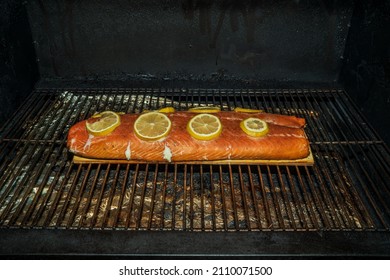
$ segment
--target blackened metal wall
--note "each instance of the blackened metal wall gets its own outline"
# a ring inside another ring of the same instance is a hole
[[[344,84],[350,95],[368,118],[376,130],[379,131],[383,139],[390,145],[390,41],[390,1],[385,0],[377,1],[369,1],[357,0],[351,22],[351,26],[345,50],[345,62],[340,77],[340,81]]]
[[[336,81],[340,70],[352,7],[350,1],[293,1],[289,0],[269,1],[220,1],[194,0],[172,1],[140,1],[130,0],[108,1],[98,0],[76,1],[37,1],[29,1],[28,9],[41,75],[45,77],[146,77],[168,79],[179,77],[185,79],[209,79],[216,76],[232,79],[246,79],[288,81],[323,82]]]
[[[30,29],[25,8],[21,1],[2,0],[0,3],[0,127],[19,106],[24,99],[31,91],[34,84],[38,78],[38,70],[35,58],[35,53],[32,41]]]

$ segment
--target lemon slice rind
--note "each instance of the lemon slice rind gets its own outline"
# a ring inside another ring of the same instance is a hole
[[[194,138],[198,140],[202,140],[207,141],[212,140],[216,138],[221,134],[222,130],[222,125],[218,117],[207,113],[203,113],[197,115],[190,119],[190,120],[187,124],[187,130],[190,135]],[[200,132],[200,130],[207,130],[212,130],[208,133]]]
[[[240,128],[248,135],[254,137],[260,137],[264,136],[268,133],[269,129],[267,123],[264,121],[258,118],[251,118],[253,117],[245,119],[244,120],[240,122]]]
[[[153,112],[168,113],[174,113],[176,111],[174,107],[165,107],[155,110],[145,109],[141,112],[144,113]]]
[[[105,136],[113,132],[121,123],[119,114],[116,113],[111,111],[103,111],[105,112],[95,114],[90,118],[95,119],[100,118],[100,119],[92,123],[87,121],[86,124],[86,128],[89,134],[93,135],[94,136]]]
[[[221,111],[220,107],[212,106],[201,106],[199,107],[193,107],[188,109],[189,112],[198,113],[217,113]]]
[[[261,113],[265,111],[258,109],[243,108],[241,107],[236,107],[234,110],[234,112],[245,113]]]
[[[143,113],[138,117],[134,123],[134,131],[137,137],[143,140],[148,141],[154,141],[159,140],[167,136],[171,129],[171,122],[169,118],[163,113],[153,111],[151,112]]]
[[[175,108],[173,107],[172,107],[168,106],[170,107],[165,107],[158,110],[158,112],[163,113],[173,113],[175,112]]]

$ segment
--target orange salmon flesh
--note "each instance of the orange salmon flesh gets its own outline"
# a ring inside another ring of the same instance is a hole
[[[304,133],[305,119],[292,116],[263,113],[243,113],[223,111],[215,114],[220,120],[222,124],[222,134],[217,138],[209,141],[195,140],[186,130],[187,123],[196,113],[181,111],[167,114],[172,124],[171,131],[165,138],[154,141],[147,141],[139,139],[134,132],[134,122],[140,114],[130,114],[120,115],[121,123],[111,134],[104,136],[91,136],[86,129],[86,120],[77,123],[71,127],[68,134],[67,145],[69,151],[78,156],[95,159],[139,160],[149,162],[162,162],[218,160],[256,159],[267,160],[291,160],[304,158],[309,155],[309,143]],[[270,131],[264,137],[249,137],[240,127],[240,121],[250,117],[259,118],[267,122]]]

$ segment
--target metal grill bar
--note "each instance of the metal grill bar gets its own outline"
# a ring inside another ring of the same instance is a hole
[[[265,89],[157,89],[143,88],[139,89],[45,89],[35,91],[12,119],[4,125],[0,133],[0,227],[35,228],[65,228],[157,230],[230,231],[260,231],[365,230],[389,230],[390,222],[390,153],[388,148],[357,111],[344,91],[335,89],[316,90],[302,89],[291,90]],[[231,110],[236,107],[257,108],[270,112],[304,117],[307,121],[306,130],[315,159],[314,167],[292,166],[212,165],[172,164],[90,164],[74,165],[65,145],[67,132],[71,125],[100,111],[111,110],[130,113],[170,106],[182,110],[201,105],[219,106],[224,110]]]

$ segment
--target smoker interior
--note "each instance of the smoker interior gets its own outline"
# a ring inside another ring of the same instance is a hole
[[[347,29],[351,22],[359,26],[360,9],[337,1],[320,1],[321,5],[277,1],[273,4],[185,1],[181,4],[128,1],[109,5],[93,0],[82,3],[55,3],[38,1],[16,6],[24,13],[18,13],[22,39],[16,39],[18,47],[7,49],[17,82],[13,87],[2,86],[2,98],[21,101],[18,109],[4,121],[0,134],[0,253],[7,255],[172,255],[312,256],[347,255],[390,255],[390,151],[382,136],[361,111],[356,95],[362,87],[360,72],[357,86],[351,77],[356,33]],[[239,107],[260,109],[270,113],[293,115],[305,118],[307,122],[305,129],[315,161],[314,166],[237,164],[233,165],[156,163],[102,164],[75,164],[66,146],[67,131],[73,124],[103,110],[131,113],[171,106],[178,110],[204,105],[229,110]],[[24,42],[30,40],[34,55],[20,58],[12,52],[23,49]],[[387,85],[371,81],[379,95]],[[126,31],[139,40],[129,43]],[[11,107],[3,104],[2,112],[12,112]],[[278,41],[286,40],[292,44],[277,46]],[[292,39],[290,33],[295,27],[298,35]],[[104,13],[117,15],[106,20]],[[13,43],[11,36],[2,41]],[[300,43],[308,35],[311,40]],[[125,44],[130,51],[122,50]],[[91,16],[84,17],[87,10]],[[274,13],[278,10],[289,13]],[[350,58],[344,62],[342,56]],[[258,41],[259,34],[265,35]]]

